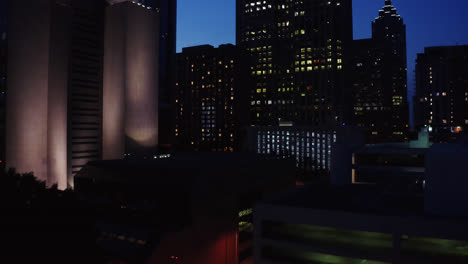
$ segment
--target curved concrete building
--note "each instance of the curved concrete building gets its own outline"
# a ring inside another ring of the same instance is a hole
[[[19,173],[33,172],[37,178],[50,184],[57,184],[60,189],[67,188],[67,104],[68,50],[67,11],[66,7],[56,5],[52,1],[42,0],[34,1],[10,1],[9,36],[8,34],[9,48],[8,55],[11,59],[8,68],[8,76],[7,85],[9,89],[7,101],[6,159],[8,168],[16,168]],[[26,2],[29,8],[24,8]]]
[[[158,74],[159,60],[159,15],[155,9],[127,1],[127,2],[114,4],[108,7],[106,11],[104,68],[103,103],[103,159],[121,159],[126,154],[142,156],[155,154],[158,143],[158,88],[159,78]]]
[[[86,0],[73,0],[69,1],[57,0],[26,0],[22,1],[10,0],[8,27],[8,56],[11,60],[8,66],[8,81],[6,148],[6,168],[15,168],[20,173],[33,172],[36,177],[50,185],[57,184],[60,190],[73,186],[73,177],[88,161],[101,159],[102,89],[103,23],[104,1]]]

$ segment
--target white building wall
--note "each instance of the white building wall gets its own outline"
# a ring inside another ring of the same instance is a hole
[[[45,181],[48,185],[57,184],[60,189],[65,189],[67,185],[67,92],[68,60],[66,43],[65,17],[61,12],[65,12],[65,8],[55,6],[53,1],[43,0],[27,0],[23,1],[10,1],[9,20],[9,50],[8,81],[6,152],[6,164],[8,168],[14,168],[20,173],[32,172],[40,181]]]
[[[103,159],[122,159],[125,153],[138,154],[155,150],[158,143],[158,96],[159,24],[158,13],[153,9],[129,2],[109,6],[106,11],[105,46],[103,102]]]

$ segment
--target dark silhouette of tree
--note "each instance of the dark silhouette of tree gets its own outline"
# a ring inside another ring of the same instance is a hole
[[[93,209],[77,199],[71,190],[62,191],[58,190],[56,185],[47,188],[45,183],[36,179],[32,173],[20,175],[13,170],[0,172],[0,209],[2,213],[0,220],[0,242],[4,245],[5,259],[11,259],[11,263],[28,263],[32,260],[39,263],[103,263],[96,246],[97,233],[95,227],[95,214]]]

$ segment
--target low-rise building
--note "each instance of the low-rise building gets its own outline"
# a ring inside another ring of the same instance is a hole
[[[433,215],[424,211],[424,197],[416,194],[400,194],[386,193],[385,189],[378,189],[371,185],[321,186],[310,185],[256,205],[254,212],[254,247],[255,263],[319,263],[336,264],[340,263],[355,264],[361,263],[372,264],[440,264],[444,263],[459,264],[468,262],[468,218],[457,218]]]
[[[100,235],[98,243],[112,260],[139,261],[138,263],[162,263],[225,264],[252,263],[252,208],[254,202],[285,190],[294,185],[294,163],[291,159],[277,160],[252,154],[238,153],[186,153],[160,159],[142,161],[132,160],[101,161],[89,163],[75,179],[75,190],[84,199],[94,204],[100,211],[105,212],[99,220],[98,228]]]
[[[419,185],[421,187],[424,182],[425,168],[425,155],[428,151],[431,145],[429,138],[428,131],[424,129],[418,134],[418,139],[407,143],[384,143],[368,145],[360,144],[355,141],[339,142],[333,145],[332,174],[331,172],[332,183],[337,184],[371,183],[375,184],[379,183],[390,184],[403,184],[406,189],[407,184]]]
[[[455,144],[445,144],[435,145],[428,149],[369,148],[354,155],[364,155],[368,159],[356,158],[365,161],[374,161],[376,168],[393,167],[385,172],[393,172],[394,181],[390,183],[356,184],[316,185],[304,186],[256,204],[254,211],[254,249],[255,263],[319,263],[336,264],[340,263],[355,264],[361,263],[374,264],[460,264],[468,262],[468,196],[465,191],[467,179],[464,167],[468,162],[468,139]],[[414,189],[403,169],[404,165],[424,169],[424,188]],[[376,169],[375,176],[383,176]]]

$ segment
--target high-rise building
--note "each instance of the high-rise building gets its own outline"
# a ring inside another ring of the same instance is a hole
[[[397,14],[397,10],[392,4],[390,0],[385,0],[385,6],[379,11],[379,15],[372,23],[372,39],[355,40],[353,46],[353,57],[351,64],[353,71],[353,100],[354,124],[368,129],[368,138],[369,142],[384,141],[402,141],[407,139],[407,133],[409,125],[409,114],[407,96],[407,81],[406,28],[402,18]]]
[[[415,124],[417,128],[426,126],[430,128],[431,132],[444,133],[457,133],[468,128],[468,46],[429,47],[425,49],[424,53],[418,54],[416,68],[416,94],[414,98],[415,106]]]
[[[159,58],[159,141],[160,147],[171,146],[174,142],[173,133],[175,125],[174,120],[174,111],[175,113],[174,103],[176,75],[176,37],[177,15],[177,0],[157,0],[155,6],[159,11],[160,22]]]
[[[100,130],[102,77],[102,57],[103,51],[102,42],[104,2],[94,1],[41,1],[10,1],[8,28],[8,58],[16,58],[9,61],[8,67],[7,84],[10,89],[7,102],[6,162],[8,167],[15,168],[20,172],[33,172],[39,179],[51,184],[57,183],[59,188],[63,189],[72,185],[72,177],[87,161],[101,158],[101,134]]]
[[[114,4],[106,8],[106,22],[104,68],[103,103],[103,159],[120,159],[126,156],[147,156],[151,157],[157,152],[158,140],[158,97],[159,77],[158,73],[159,59],[159,19],[157,11],[149,7],[127,1],[122,3]]]
[[[352,34],[352,5],[350,0],[329,0],[307,1],[273,0],[256,1],[250,0],[239,0],[237,4],[237,44],[248,59],[244,64],[250,71],[250,80],[246,83],[250,91],[250,117],[252,125],[277,125],[279,120],[292,121],[296,123],[316,126],[341,124],[347,120],[347,105],[350,106],[347,70]]]
[[[250,151],[266,155],[273,155],[282,158],[295,158],[297,167],[308,172],[313,171],[327,173],[331,170],[332,147],[337,140],[337,130],[304,126],[281,126],[279,127],[254,127],[250,128],[249,139],[249,143]]]
[[[6,1],[1,1],[0,4],[0,168],[4,168],[5,152],[5,125],[6,119],[5,113],[6,85],[7,63],[7,15],[8,7]]]
[[[366,128],[368,141],[373,141],[377,138],[381,138],[384,134],[388,133],[392,134],[390,127],[391,116],[392,112],[386,99],[391,98],[391,94],[384,90],[384,82],[382,77],[384,70],[382,59],[385,53],[384,48],[376,44],[377,42],[372,39],[353,40],[353,58],[352,63],[353,73],[353,114],[354,124],[359,127]]]
[[[222,45],[218,48],[208,45],[185,48],[177,56],[176,105],[177,105],[175,135],[179,147],[184,150],[207,151],[238,151],[240,124],[239,119],[240,105],[242,101],[239,89],[239,77],[240,73],[238,49],[232,45]]]
[[[63,31],[69,30],[68,42],[63,44],[68,46],[69,52],[59,56],[68,56],[68,70],[66,83],[68,87],[67,96],[67,131],[68,181],[68,185],[73,187],[73,177],[90,161],[102,159],[102,104],[103,96],[102,92],[103,58],[104,52],[103,45],[104,19],[103,14],[105,6],[102,1],[88,0],[72,0],[69,5],[68,10],[71,14],[70,20],[67,25],[68,29],[63,27]],[[49,111],[61,111],[58,109],[50,108]],[[53,47],[55,40],[50,43]],[[50,75],[51,80],[56,76]],[[64,87],[57,87],[60,91]]]
[[[129,2],[123,3],[89,0],[35,0],[10,1],[8,28],[8,57],[13,58],[8,65],[7,84],[11,91],[7,99],[6,161],[9,168],[15,168],[20,172],[33,172],[38,179],[56,185],[61,189],[73,186],[73,177],[90,161],[99,160],[106,156],[123,158],[126,152],[139,154],[154,150],[157,146],[158,80],[158,15],[156,9]]]
[[[177,0],[136,0],[135,2],[148,7],[148,6],[157,10],[159,14],[159,33],[160,37],[159,42],[159,48],[160,52],[159,57],[159,122],[159,142],[160,148],[170,148],[174,142],[174,135],[173,133],[175,125],[173,116],[175,112],[174,104],[176,61],[176,37],[177,15]]]
[[[159,69],[158,71],[159,77],[159,142],[160,148],[166,148],[171,146],[174,142],[173,132],[174,128],[174,93],[175,86],[176,37],[177,13],[177,0],[135,0],[134,2],[144,7],[150,7],[157,10],[159,14],[159,51]],[[115,0],[115,3],[127,1],[125,0]]]

